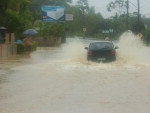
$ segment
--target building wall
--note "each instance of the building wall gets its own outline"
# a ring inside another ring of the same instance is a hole
[[[13,33],[7,33],[5,39],[5,43],[0,44],[0,58],[3,58],[1,59],[5,58],[16,55],[17,53],[17,46],[15,42],[15,37]]]

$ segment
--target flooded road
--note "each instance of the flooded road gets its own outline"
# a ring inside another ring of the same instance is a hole
[[[67,43],[58,48],[38,48],[38,50],[30,55],[30,57],[26,58],[19,57],[19,58],[13,60],[2,62],[0,65],[0,113],[150,113],[150,61],[149,63],[150,48],[146,47],[140,42],[136,39],[130,34],[128,37],[126,33],[126,40],[123,35],[116,44],[120,47],[117,51],[118,55],[116,61],[112,63],[100,63],[88,62],[86,59],[86,52],[83,48],[90,42],[85,40],[77,39],[69,39]]]

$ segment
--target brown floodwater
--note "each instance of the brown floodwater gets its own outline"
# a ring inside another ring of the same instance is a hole
[[[150,113],[150,48],[145,46],[137,37],[130,33],[126,33],[121,36],[119,41],[114,43],[120,47],[117,51],[117,61],[110,63],[102,63],[88,62],[86,59],[86,50],[83,49],[88,45],[91,40],[73,39],[68,39],[66,44],[64,44],[60,47],[56,48],[39,48],[34,52],[30,54],[26,53],[25,55],[19,55],[13,58],[6,60],[0,61],[0,113]]]

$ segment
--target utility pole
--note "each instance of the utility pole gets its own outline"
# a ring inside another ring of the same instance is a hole
[[[138,33],[140,30],[140,0],[138,0]]]
[[[85,17],[85,7],[82,8],[83,18],[83,30],[82,28],[83,32],[83,38],[85,38],[86,30]]]
[[[85,16],[85,12],[86,6],[84,5],[77,5],[77,6],[80,10],[82,13],[82,18],[83,24],[82,22],[83,25],[82,26],[83,38],[84,39],[85,38],[87,29],[86,28]]]
[[[129,27],[129,0],[126,1],[127,13],[127,31]]]

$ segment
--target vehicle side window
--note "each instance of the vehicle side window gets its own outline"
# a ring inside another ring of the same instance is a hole
[[[90,50],[95,49],[94,44],[95,43],[91,43],[89,46],[89,48]]]
[[[114,48],[114,44],[112,42],[111,44],[112,48]]]

